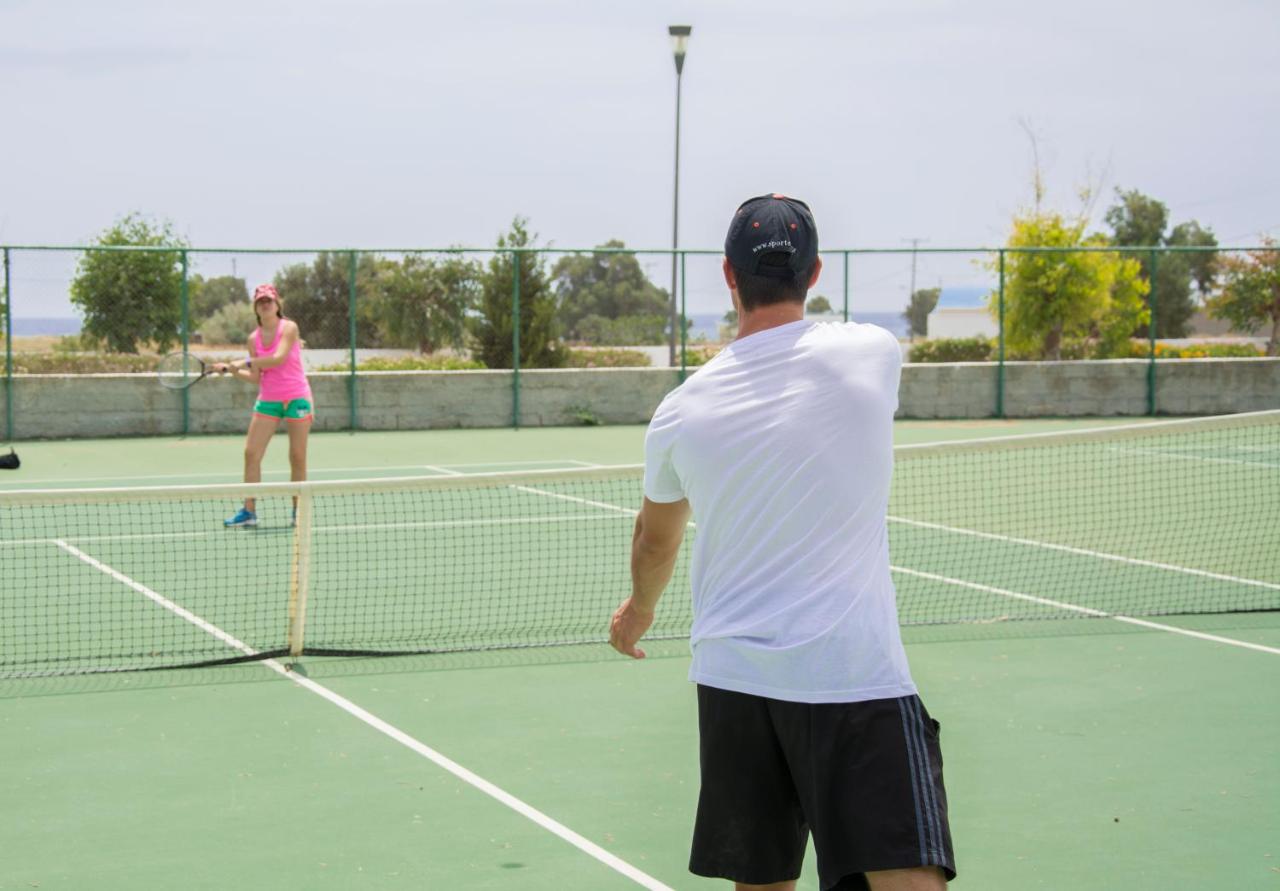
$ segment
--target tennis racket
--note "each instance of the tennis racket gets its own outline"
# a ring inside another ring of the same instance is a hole
[[[157,375],[161,385],[172,390],[182,390],[190,387],[209,375],[216,373],[211,365],[189,352],[178,351],[168,354],[160,360],[157,366]]]

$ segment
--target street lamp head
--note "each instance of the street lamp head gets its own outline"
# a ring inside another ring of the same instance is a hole
[[[671,25],[668,30],[671,38],[677,74],[679,75],[682,71],[688,41],[692,28],[686,25]]]

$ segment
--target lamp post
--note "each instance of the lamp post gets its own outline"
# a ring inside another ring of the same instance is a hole
[[[677,307],[677,264],[679,188],[679,163],[681,88],[682,73],[691,26],[683,25],[673,25],[668,27],[672,45],[677,76],[675,134],[673,220],[673,243],[670,301],[671,334],[669,346],[669,366],[676,365],[676,355],[677,325],[683,320],[678,320]]]

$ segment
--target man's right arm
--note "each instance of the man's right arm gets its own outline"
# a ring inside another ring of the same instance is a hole
[[[619,652],[634,658],[643,658],[645,654],[636,645],[652,623],[658,601],[670,580],[690,516],[690,506],[686,500],[665,503],[652,501],[646,498],[636,519],[631,556],[632,595],[616,610],[611,623],[610,643]]]

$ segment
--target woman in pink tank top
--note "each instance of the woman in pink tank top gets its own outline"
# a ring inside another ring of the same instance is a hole
[[[245,482],[259,482],[261,478],[261,463],[267,447],[282,418],[286,423],[290,441],[289,456],[292,481],[306,480],[306,454],[308,438],[314,415],[312,396],[301,358],[301,340],[296,323],[284,317],[282,302],[273,285],[265,284],[255,288],[253,303],[259,326],[250,336],[248,345],[251,358],[215,365],[215,370],[229,371],[237,377],[259,386],[259,394],[250,423],[245,448],[244,478]],[[224,522],[225,526],[257,526],[255,499],[249,498],[238,513]]]

